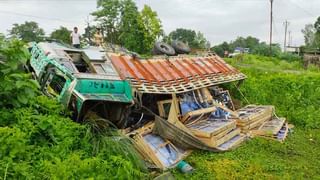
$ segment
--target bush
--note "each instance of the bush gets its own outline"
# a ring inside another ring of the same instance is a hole
[[[260,44],[253,48],[251,52],[253,54],[264,56],[270,56],[270,46],[265,43],[260,43]],[[271,56],[273,57],[277,57],[281,52],[281,48],[280,48],[279,44],[275,44],[277,45],[272,45],[271,52],[272,52]]]
[[[18,67],[24,63],[29,55],[21,42],[16,40],[6,40],[0,37],[0,58],[2,62],[0,66],[0,145],[0,173],[6,179],[76,179],[92,178],[103,179],[138,179],[142,178],[146,175],[144,167],[131,143],[127,138],[123,137],[115,130],[104,131],[100,133],[94,133],[90,126],[73,122],[71,119],[64,117],[65,111],[62,105],[55,101],[44,96],[39,96],[38,85],[36,82],[30,79],[30,75],[23,73]]]
[[[31,79],[29,74],[23,73],[19,67],[23,66],[26,62],[29,57],[29,54],[26,48],[23,47],[23,43],[17,40],[7,40],[3,38],[5,37],[0,38],[0,97],[1,101],[0,102],[0,107],[3,106],[18,107],[24,104],[27,104],[29,100],[37,94],[37,90],[38,86],[37,82]]]
[[[289,61],[287,62],[300,61],[302,60],[301,56],[297,55],[298,54],[286,53],[280,53],[278,56],[279,59]]]
[[[320,111],[318,107],[320,103],[320,74],[307,70],[307,71],[302,68],[301,62],[295,61],[290,63],[277,58],[273,58],[249,55],[245,57],[241,63],[246,63],[248,66],[240,66],[241,71],[247,75],[248,77],[243,84],[240,89],[251,103],[262,104],[270,104],[275,106],[279,115],[287,118],[289,122],[301,127],[316,128],[320,128]],[[232,94],[237,98],[242,100],[245,105],[246,103],[241,95],[235,87],[231,85],[232,89]],[[238,64],[232,63],[236,66]]]

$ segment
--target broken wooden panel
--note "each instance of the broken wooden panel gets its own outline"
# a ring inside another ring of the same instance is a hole
[[[285,118],[275,118],[271,120],[266,122],[258,128],[254,130],[250,131],[253,135],[276,140],[283,142],[287,136],[289,128],[287,123],[286,122]]]
[[[204,121],[201,121],[194,124],[188,125],[187,126],[191,131],[194,134],[199,137],[209,138],[217,135],[224,131],[229,130],[236,128],[236,124],[235,121],[221,120],[208,120]]]
[[[209,119],[207,120],[199,121],[193,124],[186,125],[186,126],[198,139],[206,144],[210,147],[216,147],[222,144],[236,136],[240,134],[240,129],[236,128],[236,122],[233,120],[210,119]]]
[[[238,134],[240,135],[235,136],[231,139],[228,141],[224,143],[217,147],[220,149],[225,150],[231,150],[237,147],[244,141],[245,141],[247,136],[243,134]]]
[[[183,156],[184,153],[186,153],[186,151],[179,148],[172,144],[170,141],[166,140],[159,136],[151,133],[146,135],[145,136],[144,134],[143,139],[148,146],[159,160],[161,164],[164,168],[167,168],[172,166],[179,162]]]
[[[231,139],[236,136],[239,135],[241,130],[238,128],[234,129],[233,129],[220,133],[223,135],[218,134],[217,136],[213,136],[208,138],[203,137],[199,137],[197,138],[206,144],[211,147],[217,147],[223,144]]]
[[[275,107],[271,106],[253,105],[249,105],[245,107],[238,110],[237,111],[237,112],[239,115],[237,119],[237,125],[244,131],[248,131],[261,125],[266,121],[270,120],[273,116],[274,112],[274,108]]]
[[[145,160],[153,164],[157,167],[161,169],[165,169],[170,168],[174,166],[185,157],[189,154],[190,151],[185,150],[175,145],[171,141],[167,140],[156,134],[152,133],[152,130],[154,125],[153,123],[145,126],[129,134],[129,136],[133,138],[135,147]]]
[[[273,118],[273,119],[264,123],[258,128],[254,130],[252,130],[252,133],[256,135],[264,135],[269,136],[278,135],[276,134],[280,131],[284,124],[286,119],[284,118]]]
[[[181,122],[187,124],[195,122],[199,120],[206,119],[210,118],[209,117],[212,113],[212,112],[216,111],[216,108],[214,107],[207,107],[209,108],[204,108],[192,111],[190,111],[184,114],[181,119]]]

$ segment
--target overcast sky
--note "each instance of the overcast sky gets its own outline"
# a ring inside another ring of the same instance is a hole
[[[270,0],[135,0],[140,10],[145,3],[158,13],[165,31],[167,33],[179,27],[192,29],[203,32],[211,44],[217,44],[225,41],[229,42],[239,36],[246,36],[250,35],[268,42],[269,32],[269,22]],[[65,26],[71,29],[75,26],[79,26],[82,33],[85,26],[85,22],[89,19],[89,23],[93,23],[93,17],[89,17],[90,13],[96,10],[96,0],[0,0],[0,32],[7,33],[13,23],[21,23],[32,20],[38,22],[40,27],[44,28],[47,34],[60,26]],[[317,17],[320,16],[320,0],[274,0],[274,41],[283,45],[284,35],[284,29],[283,22],[287,19],[290,23],[288,29],[291,33],[292,37],[292,45],[300,45],[304,42],[301,30],[307,23],[314,23]]]

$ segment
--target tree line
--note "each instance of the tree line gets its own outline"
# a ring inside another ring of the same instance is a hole
[[[246,37],[239,37],[235,39],[235,40],[228,43],[229,42],[224,42],[215,46],[214,46],[210,49],[218,54],[218,55],[223,56],[225,51],[232,52],[233,52],[236,47],[248,48],[250,49],[250,53],[255,54],[266,56],[270,56],[270,46],[266,42],[262,42],[257,38],[250,36]],[[307,51],[311,51],[320,50],[320,18],[319,16],[314,24],[307,24],[303,30],[302,28],[302,32],[304,36],[305,45],[301,46],[300,47],[300,51],[304,52]],[[272,44],[272,48],[271,55],[280,57],[284,55],[286,53],[282,53],[281,50],[280,44]]]
[[[98,26],[101,29],[105,39],[105,42],[120,45],[132,51],[143,54],[147,54],[150,53],[153,46],[156,41],[165,41],[170,43],[173,40],[181,40],[188,44],[191,48],[198,49],[203,49],[211,45],[205,37],[203,33],[189,29],[179,28],[171,32],[167,36],[164,32],[162,24],[158,14],[151,7],[146,5],[145,5],[140,12],[136,4],[133,0],[97,0],[97,11],[90,13],[95,19],[97,25],[86,27],[82,36],[83,39],[90,41]],[[45,31],[39,26],[37,22],[32,21],[28,21],[22,24],[13,24],[13,28],[9,30],[9,34],[26,42],[37,41],[43,41],[45,38]],[[70,43],[70,35],[71,31],[67,28],[62,26],[52,32],[49,36],[50,39],[56,39],[68,44]]]
[[[306,50],[304,51],[309,51],[320,50],[320,15],[315,22],[314,24],[307,24],[303,30],[302,28],[302,32],[304,35],[304,37],[305,45],[301,47]]]

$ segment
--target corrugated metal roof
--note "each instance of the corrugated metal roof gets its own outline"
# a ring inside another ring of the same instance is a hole
[[[110,58],[115,68],[116,68],[122,79],[126,79],[130,81],[133,87],[137,89],[137,91],[145,93],[162,93],[166,94],[187,92],[192,90],[228,82],[245,79],[246,76],[233,67],[229,65],[218,56],[196,57],[179,56],[167,58],[141,59],[134,58],[130,56],[123,56],[111,53]]]

